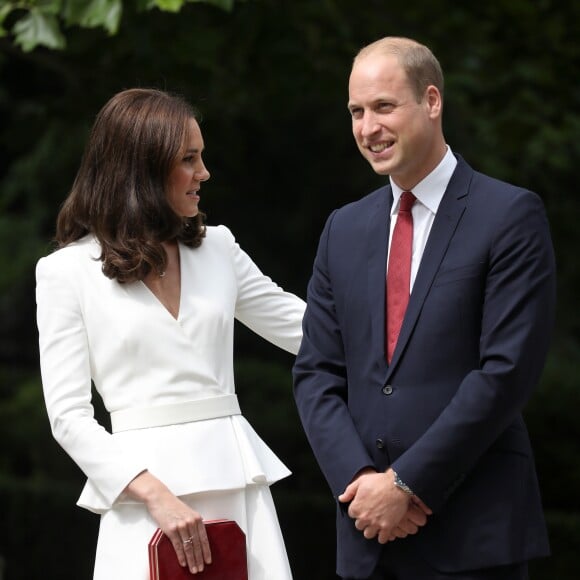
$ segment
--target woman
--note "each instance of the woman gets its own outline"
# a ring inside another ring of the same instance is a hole
[[[201,157],[205,145],[193,111],[181,98],[154,89],[129,89],[114,96],[97,115],[73,188],[58,215],[56,238],[60,249],[37,262],[37,313],[43,388],[53,436],[89,478],[77,504],[101,515],[94,579],[148,579],[148,542],[158,526],[170,537],[180,563],[196,574],[212,561],[203,519],[233,518],[246,533],[250,580],[291,579],[291,573],[268,485],[290,473],[240,414],[235,393],[233,373],[233,331],[234,317],[277,346],[295,354],[299,346],[304,302],[265,277],[223,226],[205,228],[198,206],[200,186],[210,177]],[[111,433],[94,419],[91,401],[92,382],[111,415]]]

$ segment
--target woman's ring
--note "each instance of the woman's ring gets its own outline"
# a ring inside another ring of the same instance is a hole
[[[193,539],[194,538],[190,537],[189,538],[185,540],[182,542],[184,546],[185,545],[191,543],[192,543]]]

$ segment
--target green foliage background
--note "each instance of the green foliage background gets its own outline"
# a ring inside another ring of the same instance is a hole
[[[580,4],[574,0],[493,0],[483,3],[460,3],[453,0],[390,2],[383,0],[262,0],[198,2],[175,0],[31,0],[26,2],[0,1],[0,175],[0,580],[48,578],[67,580],[90,578],[98,518],[73,506],[83,482],[82,475],[51,438],[45,414],[39,377],[34,294],[34,264],[49,251],[55,215],[71,184],[89,128],[98,109],[115,91],[133,86],[154,86],[183,93],[202,112],[207,164],[213,176],[202,190],[202,203],[210,224],[226,223],[263,270],[288,289],[304,296],[318,237],[326,216],[333,208],[357,198],[381,183],[355,149],[346,108],[346,84],[352,58],[360,46],[387,34],[412,36],[432,46],[446,73],[445,129],[449,144],[479,170],[533,189],[543,197],[551,220],[559,270],[559,312],[553,347],[541,385],[525,411],[534,443],[554,552],[552,558],[533,564],[532,580],[578,578],[577,548],[580,543],[579,379],[580,315],[576,297],[580,273],[577,265],[579,200],[576,173],[580,164]],[[302,433],[291,395],[291,357],[262,342],[241,326],[237,330],[237,384],[245,414],[295,474],[273,488],[296,579],[334,579],[334,504]],[[57,41],[39,43],[39,38],[25,26],[30,15],[44,14]]]

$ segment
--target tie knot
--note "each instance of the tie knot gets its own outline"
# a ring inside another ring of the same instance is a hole
[[[412,192],[406,191],[402,193],[400,200],[399,212],[410,212],[413,205],[416,200],[416,198]]]

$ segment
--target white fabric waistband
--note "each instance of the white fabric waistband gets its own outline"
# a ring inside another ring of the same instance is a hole
[[[112,433],[130,430],[164,426],[175,424],[185,423],[241,414],[237,396],[234,394],[201,399],[172,404],[140,408],[135,408],[117,411],[110,413]]]

